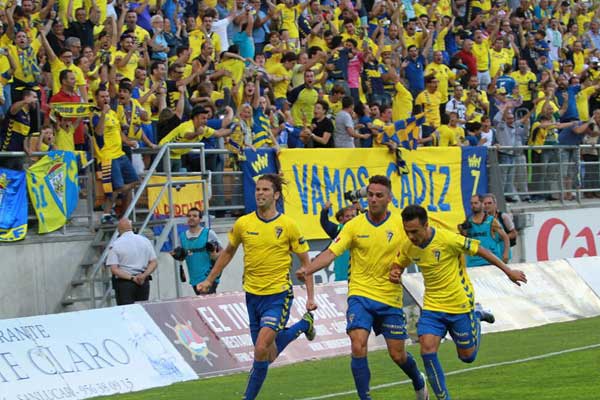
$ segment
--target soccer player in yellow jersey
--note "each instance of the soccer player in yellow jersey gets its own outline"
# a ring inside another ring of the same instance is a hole
[[[480,320],[493,323],[495,318],[474,302],[474,291],[466,270],[463,254],[479,255],[503,271],[511,281],[518,285],[527,282],[525,274],[518,270],[512,270],[488,250],[480,246],[477,240],[467,238],[447,230],[430,227],[427,212],[422,206],[411,205],[402,210],[402,221],[408,240],[400,248],[397,259],[391,270],[390,279],[392,283],[399,283],[402,270],[415,262],[423,273],[425,291],[423,309],[417,325],[422,357],[430,385],[438,399],[450,399],[450,395],[446,386],[444,373],[438,358],[437,353],[441,340],[449,331],[455,342],[459,359],[464,362],[471,363],[475,360],[480,344]]]
[[[243,283],[248,311],[251,335],[254,345],[254,361],[243,400],[255,399],[266,377],[269,364],[274,361],[284,348],[302,333],[310,340],[314,339],[315,333],[311,311],[316,309],[312,276],[306,279],[307,298],[306,311],[301,321],[285,329],[293,299],[292,284],[290,278],[291,259],[290,252],[296,253],[301,262],[301,269],[309,264],[308,245],[294,220],[280,213],[276,207],[277,202],[282,199],[282,178],[275,174],[264,174],[256,182],[255,195],[257,210],[238,219],[229,234],[229,243],[220,255],[206,280],[197,285],[197,291],[205,293],[209,291],[214,282],[233,258],[239,245],[244,246],[244,264]]]
[[[349,249],[351,254],[350,261],[347,319],[347,332],[351,341],[351,368],[359,398],[364,400],[371,399],[369,392],[370,374],[367,358],[367,343],[372,328],[377,336],[383,333],[391,359],[411,378],[416,394],[417,400],[429,399],[423,374],[419,370],[413,356],[404,349],[407,336],[405,316],[402,307],[402,284],[389,282],[390,267],[394,261],[398,250],[406,241],[400,217],[387,209],[391,199],[391,183],[388,177],[377,175],[370,178],[367,188],[368,211],[347,222],[327,250],[314,259],[306,271],[306,276],[312,279],[312,274],[329,265],[335,258]]]

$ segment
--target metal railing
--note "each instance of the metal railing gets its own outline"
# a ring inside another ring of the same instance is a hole
[[[149,187],[161,187],[159,194],[150,208],[138,231],[142,232],[147,228],[152,217],[163,196],[167,195],[169,210],[168,218],[162,221],[165,225],[158,238],[155,238],[155,250],[159,252],[171,232],[175,241],[177,241],[177,223],[181,221],[176,216],[173,204],[172,191],[174,184],[172,178],[180,174],[171,172],[171,158],[169,149],[198,149],[200,153],[200,179],[178,180],[176,184],[189,183],[201,184],[205,201],[205,212],[209,209],[207,186],[207,182],[203,177],[206,173],[206,166],[204,160],[204,143],[169,143],[161,147],[140,184],[136,189],[132,200],[123,214],[124,218],[134,219],[136,206],[145,190]],[[96,297],[96,288],[94,283],[99,274],[106,274],[105,262],[107,258],[110,245],[118,236],[119,232],[116,228],[109,241],[109,245],[105,247],[86,280],[90,289],[90,307],[94,308],[109,305],[110,297],[113,289],[109,284],[105,289],[98,303]],[[157,169],[161,161],[166,179],[164,183],[150,184],[151,177],[157,175]],[[180,287],[176,281],[176,288],[177,296],[180,296]]]
[[[600,153],[600,145],[583,145],[575,146],[553,145],[551,146],[524,146],[508,147],[494,146],[488,149],[488,175],[490,179],[490,190],[500,199],[510,201],[550,201],[557,200],[562,207],[573,200],[581,205],[583,198],[596,198],[600,193],[600,161],[583,161],[581,156],[582,152],[596,151]]]

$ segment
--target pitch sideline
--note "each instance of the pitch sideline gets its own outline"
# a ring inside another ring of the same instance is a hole
[[[500,366],[517,364],[546,358],[579,351],[587,350],[600,347],[600,343],[596,344],[553,352],[543,354],[520,359],[489,364],[462,369],[449,372],[444,375],[448,376],[462,374],[462,373],[491,368]],[[296,400],[317,400],[333,398],[340,396],[354,394],[355,390],[335,393],[313,397],[302,398]],[[372,386],[371,391],[395,386],[410,383],[410,380],[403,380],[405,381],[394,382]]]

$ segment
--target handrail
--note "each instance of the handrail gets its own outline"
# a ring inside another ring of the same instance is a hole
[[[158,240],[164,242],[169,230],[168,228],[176,229],[173,223],[174,211],[172,196],[171,194],[172,176],[170,165],[170,149],[200,149],[201,157],[201,172],[205,174],[204,151],[204,143],[169,143],[160,147],[156,156],[135,193],[128,207],[123,214],[123,218],[129,218],[134,211],[136,205],[145,189],[149,186],[149,182],[161,161],[165,164],[167,179],[160,193],[160,196],[164,195],[164,191],[168,189],[169,207],[170,211],[169,220]],[[90,300],[92,308],[96,308],[95,287],[94,281],[99,272],[103,270],[107,258],[110,245],[118,236],[118,231],[116,227],[107,245],[104,249],[87,278],[90,289]],[[140,229],[141,232],[146,228],[154,210],[158,204],[158,197]],[[109,287],[102,297],[100,305],[108,298],[107,293],[113,289]],[[201,180],[199,181],[203,186],[203,195],[206,196],[206,181]],[[162,247],[162,242],[157,245]],[[179,293],[179,286],[176,291]]]

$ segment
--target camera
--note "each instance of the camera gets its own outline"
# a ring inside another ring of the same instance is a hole
[[[214,252],[214,251],[218,250],[218,243],[210,241],[206,243],[206,251],[210,253]]]
[[[0,55],[7,55],[8,53],[7,49],[5,48],[0,48]]]
[[[469,221],[467,220],[462,223],[458,225],[458,228],[462,231],[467,231],[471,229],[472,227],[472,223]]]
[[[348,191],[344,193],[344,200],[346,200],[352,202],[357,202],[360,198],[364,198],[367,197],[367,187],[362,187],[360,188],[352,191]]]
[[[179,246],[174,249],[172,255],[175,260],[180,261],[184,261],[187,255],[187,252],[183,247]]]

